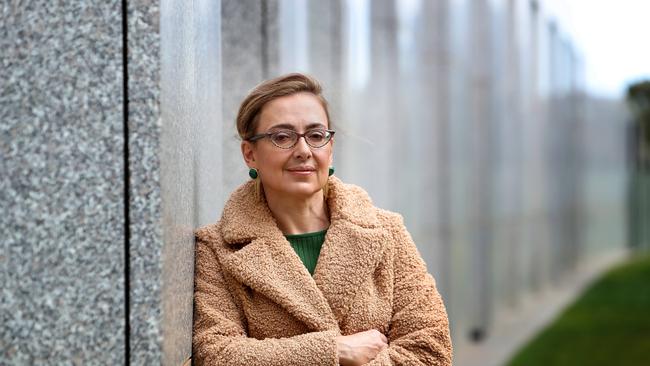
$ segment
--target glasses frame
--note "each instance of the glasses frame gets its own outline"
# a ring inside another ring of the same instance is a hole
[[[268,132],[252,136],[246,141],[254,142],[263,138],[269,138],[273,145],[281,149],[291,149],[295,147],[300,139],[302,137],[310,148],[317,149],[323,147],[329,143],[333,137],[336,131],[323,128],[313,128],[307,130],[303,133],[299,133],[296,131],[289,129],[281,129]],[[297,137],[295,141],[291,146],[287,147],[283,147],[276,144],[271,137],[278,133],[288,133],[295,134]],[[315,146],[309,143],[307,139],[306,140],[306,135],[313,131],[325,131],[329,136],[323,144],[319,146]]]

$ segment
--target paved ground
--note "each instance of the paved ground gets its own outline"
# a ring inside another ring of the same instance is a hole
[[[555,319],[558,314],[578,296],[582,293],[583,289],[606,270],[626,259],[627,251],[620,251],[602,256],[580,266],[571,278],[566,279],[561,288],[548,289],[541,293],[532,295],[528,298],[523,300],[521,308],[516,311],[504,311],[496,316],[495,325],[488,338],[479,343],[455,341],[454,346],[454,366],[503,366],[516,351],[533,337],[545,326]]]

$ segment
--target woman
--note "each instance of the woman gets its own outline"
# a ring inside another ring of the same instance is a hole
[[[447,315],[440,295],[399,215],[374,207],[366,193],[356,186],[345,184],[332,175],[332,136],[327,103],[316,80],[303,74],[290,74],[259,84],[242,102],[237,119],[243,157],[250,170],[251,180],[238,188],[226,204],[220,221],[196,231],[195,311],[193,345],[195,361],[199,364],[220,365],[451,365],[451,346]]]

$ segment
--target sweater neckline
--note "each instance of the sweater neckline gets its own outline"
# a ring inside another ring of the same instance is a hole
[[[297,239],[315,237],[326,235],[327,229],[325,229],[320,231],[315,232],[296,234],[284,234],[285,238],[290,239]]]

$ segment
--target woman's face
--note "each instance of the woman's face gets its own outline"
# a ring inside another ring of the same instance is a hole
[[[246,141],[242,141],[242,152],[248,166],[257,169],[266,195],[277,197],[307,198],[319,193],[326,183],[328,176],[328,169],[332,162],[332,140],[320,148],[311,148],[301,136],[294,147],[287,149],[283,149],[274,145],[269,138],[260,139],[253,143]],[[302,133],[313,128],[329,129],[329,123],[325,112],[318,98],[312,94],[304,92],[275,99],[265,105],[260,114],[255,135],[282,129],[287,129]]]

